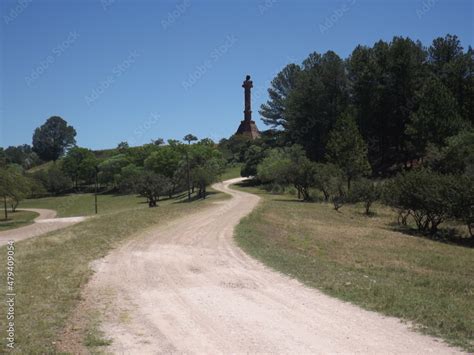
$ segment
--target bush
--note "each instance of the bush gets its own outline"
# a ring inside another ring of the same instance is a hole
[[[269,192],[273,194],[282,194],[285,192],[286,188],[285,186],[278,183],[273,182],[271,183],[265,184],[263,187],[265,191]]]
[[[262,161],[265,157],[265,151],[261,147],[254,145],[249,147],[245,153],[245,162],[241,169],[241,176],[244,177],[254,176],[257,175],[257,167]]]
[[[59,194],[71,189],[73,183],[71,179],[63,173],[59,163],[57,162],[51,166],[46,170],[41,170],[33,173],[33,177],[44,189],[50,193],[55,194]]]
[[[370,214],[370,208],[374,202],[380,199],[382,193],[381,186],[377,183],[367,179],[360,179],[355,183],[350,192],[349,199],[353,202],[360,202],[364,203],[366,216]]]
[[[314,185],[314,174],[315,164],[308,159],[305,154],[303,149],[297,145],[283,149],[281,148],[271,149],[268,154],[257,167],[257,178],[264,183],[275,183],[283,185],[292,184],[296,189],[298,193],[298,197],[306,201],[310,200],[310,196],[309,191],[310,187]]]
[[[323,193],[325,201],[329,201],[332,194],[340,195],[341,181],[343,177],[342,171],[336,166],[333,164],[326,164],[318,163],[314,165],[313,185]]]
[[[384,199],[385,203],[399,210],[399,221],[406,222],[407,217],[411,215],[416,223],[418,230],[425,232],[435,233],[442,222],[453,215],[453,193],[456,189],[456,180],[453,176],[440,174],[426,170],[417,170],[398,175],[395,179],[388,183],[384,193]]]
[[[470,177],[464,176],[460,177],[456,178],[456,182],[451,192],[451,201],[452,211],[451,213],[453,217],[463,222],[467,226],[469,233],[472,238],[474,230],[474,179]]]
[[[168,193],[171,185],[170,179],[162,175],[149,171],[145,171],[141,174],[136,176],[137,180],[134,184],[137,193],[147,198],[149,207],[156,207],[160,197]]]

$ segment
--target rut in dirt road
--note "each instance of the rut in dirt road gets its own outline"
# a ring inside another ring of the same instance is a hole
[[[141,354],[167,352],[206,353],[356,353],[455,353],[456,350],[433,338],[410,331],[407,326],[396,319],[382,316],[332,298],[265,267],[245,254],[233,242],[233,230],[240,219],[252,211],[260,199],[254,195],[229,189],[229,185],[237,179],[214,185],[217,190],[231,194],[233,198],[218,203],[197,213],[175,221],[165,226],[156,227],[135,238],[95,265],[96,272],[85,290],[87,302],[94,304],[103,315],[102,330],[113,341],[107,352]]]

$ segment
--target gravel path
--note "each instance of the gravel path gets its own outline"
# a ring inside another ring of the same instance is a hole
[[[87,217],[78,217],[56,218],[56,211],[47,209],[21,209],[21,210],[37,212],[39,216],[35,218],[34,223],[23,227],[0,232],[0,247],[6,244],[11,240],[15,241],[15,242],[44,234],[48,232],[63,228],[77,223],[83,221]]]
[[[214,185],[219,190],[231,194],[233,198],[164,226],[156,227],[131,240],[94,265],[95,273],[85,291],[86,300],[103,314],[102,330],[113,342],[107,351],[130,354],[175,353],[381,353],[454,353],[458,351],[438,340],[412,331],[398,320],[367,311],[325,295],[294,280],[269,269],[245,254],[233,242],[233,230],[237,223],[257,205],[259,198],[254,195],[229,189],[229,184],[237,179]]]

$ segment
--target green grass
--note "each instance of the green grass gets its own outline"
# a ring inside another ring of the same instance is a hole
[[[222,181],[224,181],[230,179],[241,177],[240,173],[242,164],[236,164],[227,168],[225,172],[220,177]]]
[[[213,193],[205,200],[197,200],[190,203],[173,200],[164,201],[158,208],[133,208],[126,210],[120,210],[97,216],[79,224],[36,238],[16,243],[15,256],[15,277],[16,307],[15,311],[16,341],[16,353],[55,353],[55,345],[59,340],[65,324],[80,300],[81,289],[91,274],[89,262],[102,257],[124,240],[145,229],[197,211],[227,196],[221,193]],[[90,332],[85,334],[84,343],[94,346],[108,342],[100,337],[91,337]],[[5,295],[6,289],[4,266],[1,267],[0,293]],[[5,304],[0,309],[0,329],[6,329]],[[0,252],[2,263],[6,256],[6,247],[1,247]],[[4,351],[4,331],[0,343],[0,352]]]
[[[259,207],[239,224],[236,230],[236,241],[246,252],[270,266],[328,294],[356,304],[364,308],[413,322],[420,331],[443,338],[451,344],[460,346],[469,351],[474,351],[474,249],[438,242],[423,238],[406,235],[394,230],[395,214],[389,209],[382,206],[375,206],[376,216],[366,217],[361,206],[343,206],[338,214],[330,204],[298,202],[293,196],[268,194],[256,188],[244,188],[243,190],[259,194],[263,199]]]
[[[50,167],[54,165],[54,163],[53,161],[49,161],[49,162],[44,163],[40,165],[34,167],[28,170],[29,173],[32,173],[40,171],[49,169]]]
[[[4,218],[4,209],[0,209],[0,232],[3,231],[20,227],[33,223],[33,221],[38,215],[38,213],[29,211],[24,211],[18,210],[15,212],[8,211],[8,218],[6,221]]]
[[[56,210],[58,213],[58,217],[86,216],[95,214],[94,201],[94,194],[68,194],[70,195],[23,200],[20,204],[20,208],[43,208]],[[148,208],[145,198],[134,195],[118,195],[107,194],[103,195],[98,195],[98,210],[99,214],[105,214],[133,208]]]

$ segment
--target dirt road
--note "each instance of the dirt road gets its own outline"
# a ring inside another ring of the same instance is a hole
[[[78,217],[56,218],[56,211],[47,209],[20,209],[23,210],[36,212],[40,215],[34,219],[34,223],[23,227],[0,232],[0,247],[8,243],[8,241],[12,240],[16,242],[22,240],[38,236],[54,230],[61,229],[79,222],[83,221],[86,217]]]
[[[102,331],[114,342],[107,350],[116,353],[130,353],[141,354],[169,352],[190,353],[403,353],[455,353],[454,349],[435,339],[410,331],[407,326],[395,319],[379,315],[329,297],[294,280],[268,269],[242,252],[233,242],[233,229],[240,219],[249,213],[258,203],[258,196],[228,189],[230,181],[215,185],[216,189],[230,193],[233,198],[164,226],[153,229],[127,243],[94,266],[96,272],[86,290],[88,301],[96,305],[103,315]]]

